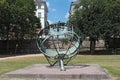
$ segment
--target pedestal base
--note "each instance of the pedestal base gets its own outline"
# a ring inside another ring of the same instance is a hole
[[[59,66],[55,65],[56,66],[52,66],[52,67],[47,64],[37,64],[21,69],[7,73],[1,76],[0,77],[1,78],[40,78],[41,80],[45,80],[43,79],[48,80],[70,80],[74,79],[75,80],[75,79],[80,80],[112,80],[107,72],[98,65],[96,64],[88,64],[84,65],[84,64],[73,65],[69,65],[65,66],[66,71],[65,69],[65,71],[61,71],[59,70]],[[35,80],[37,79],[32,79]]]

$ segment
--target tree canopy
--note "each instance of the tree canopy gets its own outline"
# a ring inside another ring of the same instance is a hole
[[[89,37],[90,39],[90,43],[91,41],[90,47],[91,53],[94,53],[95,45],[95,41],[99,39],[100,38],[105,38],[106,36],[108,37],[115,36],[120,34],[120,7],[119,9],[120,5],[120,0],[81,0],[80,3],[75,6],[73,15],[70,16],[70,18],[69,22],[74,25],[77,26],[78,26],[82,33],[85,37]]]
[[[35,35],[36,28],[38,25],[39,29],[41,27],[39,19],[35,16],[35,12],[34,11],[36,10],[34,0],[1,0],[0,3],[0,38],[5,40],[8,39],[24,39],[33,38]]]

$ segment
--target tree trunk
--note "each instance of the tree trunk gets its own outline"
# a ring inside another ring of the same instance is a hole
[[[117,52],[117,45],[120,45],[116,43],[117,41],[115,37],[114,36],[113,41],[112,52],[112,53],[116,54]]]
[[[9,32],[10,28],[8,24],[7,26],[8,26],[6,31],[7,31],[6,37],[7,41],[6,49],[7,53],[11,53],[9,51],[9,46],[10,48],[9,43]]]
[[[8,37],[9,33],[8,31],[7,34],[7,38],[6,42],[7,40],[6,44],[7,42],[6,48],[6,52],[9,53],[9,35]]]
[[[7,43],[6,48],[6,52],[9,53],[10,53],[9,50],[9,40],[7,38],[7,42],[5,43]]]
[[[94,54],[95,52],[95,40],[90,40],[90,54]]]

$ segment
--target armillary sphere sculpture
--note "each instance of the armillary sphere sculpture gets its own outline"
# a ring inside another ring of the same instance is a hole
[[[64,71],[65,70],[64,65],[66,65],[71,59],[73,57],[76,55],[80,47],[80,38],[78,34],[79,30],[77,29],[75,30],[73,26],[67,26],[65,23],[59,22],[55,24],[52,24],[46,27],[45,29],[41,30],[38,36],[37,41],[38,48],[42,51],[47,60],[51,66],[53,66],[57,63],[59,63],[59,65],[61,69],[61,71]]]

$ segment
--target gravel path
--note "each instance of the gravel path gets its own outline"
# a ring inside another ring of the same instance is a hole
[[[0,78],[0,80],[83,80],[81,79],[45,79],[41,78],[43,79],[39,78]]]
[[[22,55],[9,57],[4,57],[0,58],[0,60],[4,60],[17,58],[28,57],[39,56],[43,56],[43,54],[30,54],[26,55]]]

